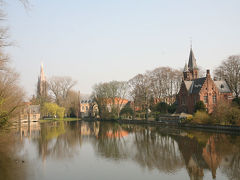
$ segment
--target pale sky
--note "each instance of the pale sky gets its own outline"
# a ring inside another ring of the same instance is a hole
[[[40,72],[40,65],[42,61],[47,78],[54,76],[70,76],[79,82],[75,88],[83,93],[91,93],[91,88],[95,83],[114,80],[128,80],[137,74],[162,66],[169,66],[175,68],[182,68],[188,59],[191,37],[193,42],[193,49],[198,65],[212,70],[230,55],[240,54],[240,0],[84,0],[31,0],[31,9],[26,11],[17,0],[9,0],[5,8],[8,16],[7,24],[10,28],[10,35],[16,46],[7,49],[12,59],[12,64],[21,75],[21,83],[28,95],[34,94],[38,76]]]

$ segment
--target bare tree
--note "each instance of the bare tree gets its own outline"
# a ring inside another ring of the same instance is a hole
[[[127,82],[121,81],[113,81],[109,82],[103,83],[98,84],[93,87],[93,91],[92,96],[98,105],[100,117],[104,118],[104,113],[109,112],[111,115],[119,117],[120,112],[124,105],[125,105],[127,94],[128,89],[128,85]]]
[[[14,115],[14,111],[21,105],[24,95],[23,91],[22,90],[18,85],[18,79],[19,75],[17,73],[10,69],[5,69],[4,73],[0,71],[0,122],[6,120],[10,117]]]
[[[176,95],[179,90],[181,82],[182,77],[182,73],[179,70],[173,69],[169,67],[160,67],[155,69],[149,73],[153,95],[154,99],[156,99],[167,102],[172,103],[173,103],[175,95]]]
[[[219,79],[225,79],[237,98],[239,97],[240,89],[240,55],[234,55],[236,56],[231,56],[227,59],[222,62],[220,66],[215,69],[215,76]]]
[[[63,106],[71,89],[76,85],[77,81],[72,80],[72,78],[70,77],[65,77],[55,76],[51,78],[50,78],[48,82],[48,87],[52,96],[54,100],[59,106]]]
[[[148,71],[146,74],[139,74],[129,80],[130,94],[131,97],[133,101],[134,107],[134,113],[133,118],[135,118],[135,112],[136,108],[140,109],[144,109],[142,110],[146,111],[146,119],[148,119],[148,114],[150,98],[152,93],[150,77],[150,75]]]

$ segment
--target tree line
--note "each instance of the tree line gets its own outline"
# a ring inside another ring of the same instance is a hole
[[[24,96],[24,92],[22,88],[20,87],[19,82],[19,74],[11,67],[9,55],[6,52],[6,47],[10,46],[13,44],[10,40],[8,32],[8,27],[5,26],[4,23],[6,20],[6,16],[4,12],[4,8],[3,4],[5,3],[4,1],[0,1],[0,127],[4,125],[8,122],[8,119],[16,115],[16,109],[22,105],[23,100]],[[19,0],[27,7],[28,2],[25,0]]]
[[[136,112],[143,112],[146,119],[148,118],[149,111],[154,111],[156,103],[161,102],[166,102],[172,106],[174,103],[176,94],[179,90],[182,78],[182,72],[176,69],[168,67],[160,67],[142,74],[139,74],[135,76],[128,81],[114,81],[96,84],[93,88],[92,97],[98,106],[99,112],[99,116],[104,119],[119,118],[124,111],[128,113],[129,115],[136,116]],[[132,104],[129,104],[130,102],[126,104],[124,102],[125,99],[130,100]],[[122,106],[125,105],[125,108]]]
[[[74,117],[78,116],[80,101],[80,93],[72,89],[78,83],[70,77],[66,76],[53,76],[46,81],[46,93],[44,94],[40,94],[36,91],[36,96],[34,95],[30,101],[34,104],[39,104],[41,108],[41,110],[42,116],[46,116],[63,118],[65,115],[69,117]]]
[[[100,118],[104,119],[108,119],[121,118],[121,115],[125,115],[125,117],[132,116],[132,118],[143,118],[147,119],[154,114],[155,117],[160,114],[173,113],[175,112],[177,103],[176,101],[176,96],[180,88],[182,80],[182,70],[175,69],[170,67],[159,67],[151,71],[148,71],[142,74],[139,74],[127,81],[115,81],[100,83],[94,85],[92,93],[92,97],[95,101],[98,106],[99,110],[99,114]],[[235,56],[230,56],[225,60],[223,60],[219,66],[214,70],[214,80],[226,80],[229,86],[233,93],[234,97],[233,101],[240,105],[239,95],[240,91],[240,55],[233,55]],[[128,99],[130,102],[123,107],[122,106],[120,99]],[[202,72],[200,76],[205,76]],[[119,102],[115,101],[118,99]]]

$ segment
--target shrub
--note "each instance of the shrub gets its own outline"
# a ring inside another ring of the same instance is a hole
[[[199,101],[195,104],[194,109],[195,112],[200,111],[205,111],[206,109],[206,107],[203,101]]]
[[[218,103],[214,109],[213,114],[212,112],[212,117],[214,118],[217,123],[224,125],[233,125],[240,124],[240,110],[237,106],[233,106],[230,104],[224,101],[222,101]]]
[[[233,105],[237,105],[240,106],[240,98],[237,97],[232,100]]]
[[[176,104],[171,104],[173,105],[169,105],[168,108],[168,113],[169,113],[173,114],[176,110],[177,108]]]
[[[166,103],[164,102],[160,102],[156,104],[154,108],[154,111],[159,112],[162,114],[164,114],[168,113],[168,106],[170,106]]]
[[[194,123],[205,124],[212,124],[213,122],[208,114],[209,113],[207,113],[204,111],[198,111],[194,114],[193,121]]]
[[[231,107],[226,115],[226,119],[228,120],[229,124],[236,125],[240,125],[240,109],[237,107]]]

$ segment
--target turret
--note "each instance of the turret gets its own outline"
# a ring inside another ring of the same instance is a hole
[[[188,65],[186,63],[185,65],[183,73],[184,77],[184,80],[191,81],[189,80],[197,79],[198,77],[198,70],[195,57],[193,51],[191,46],[189,58]]]

